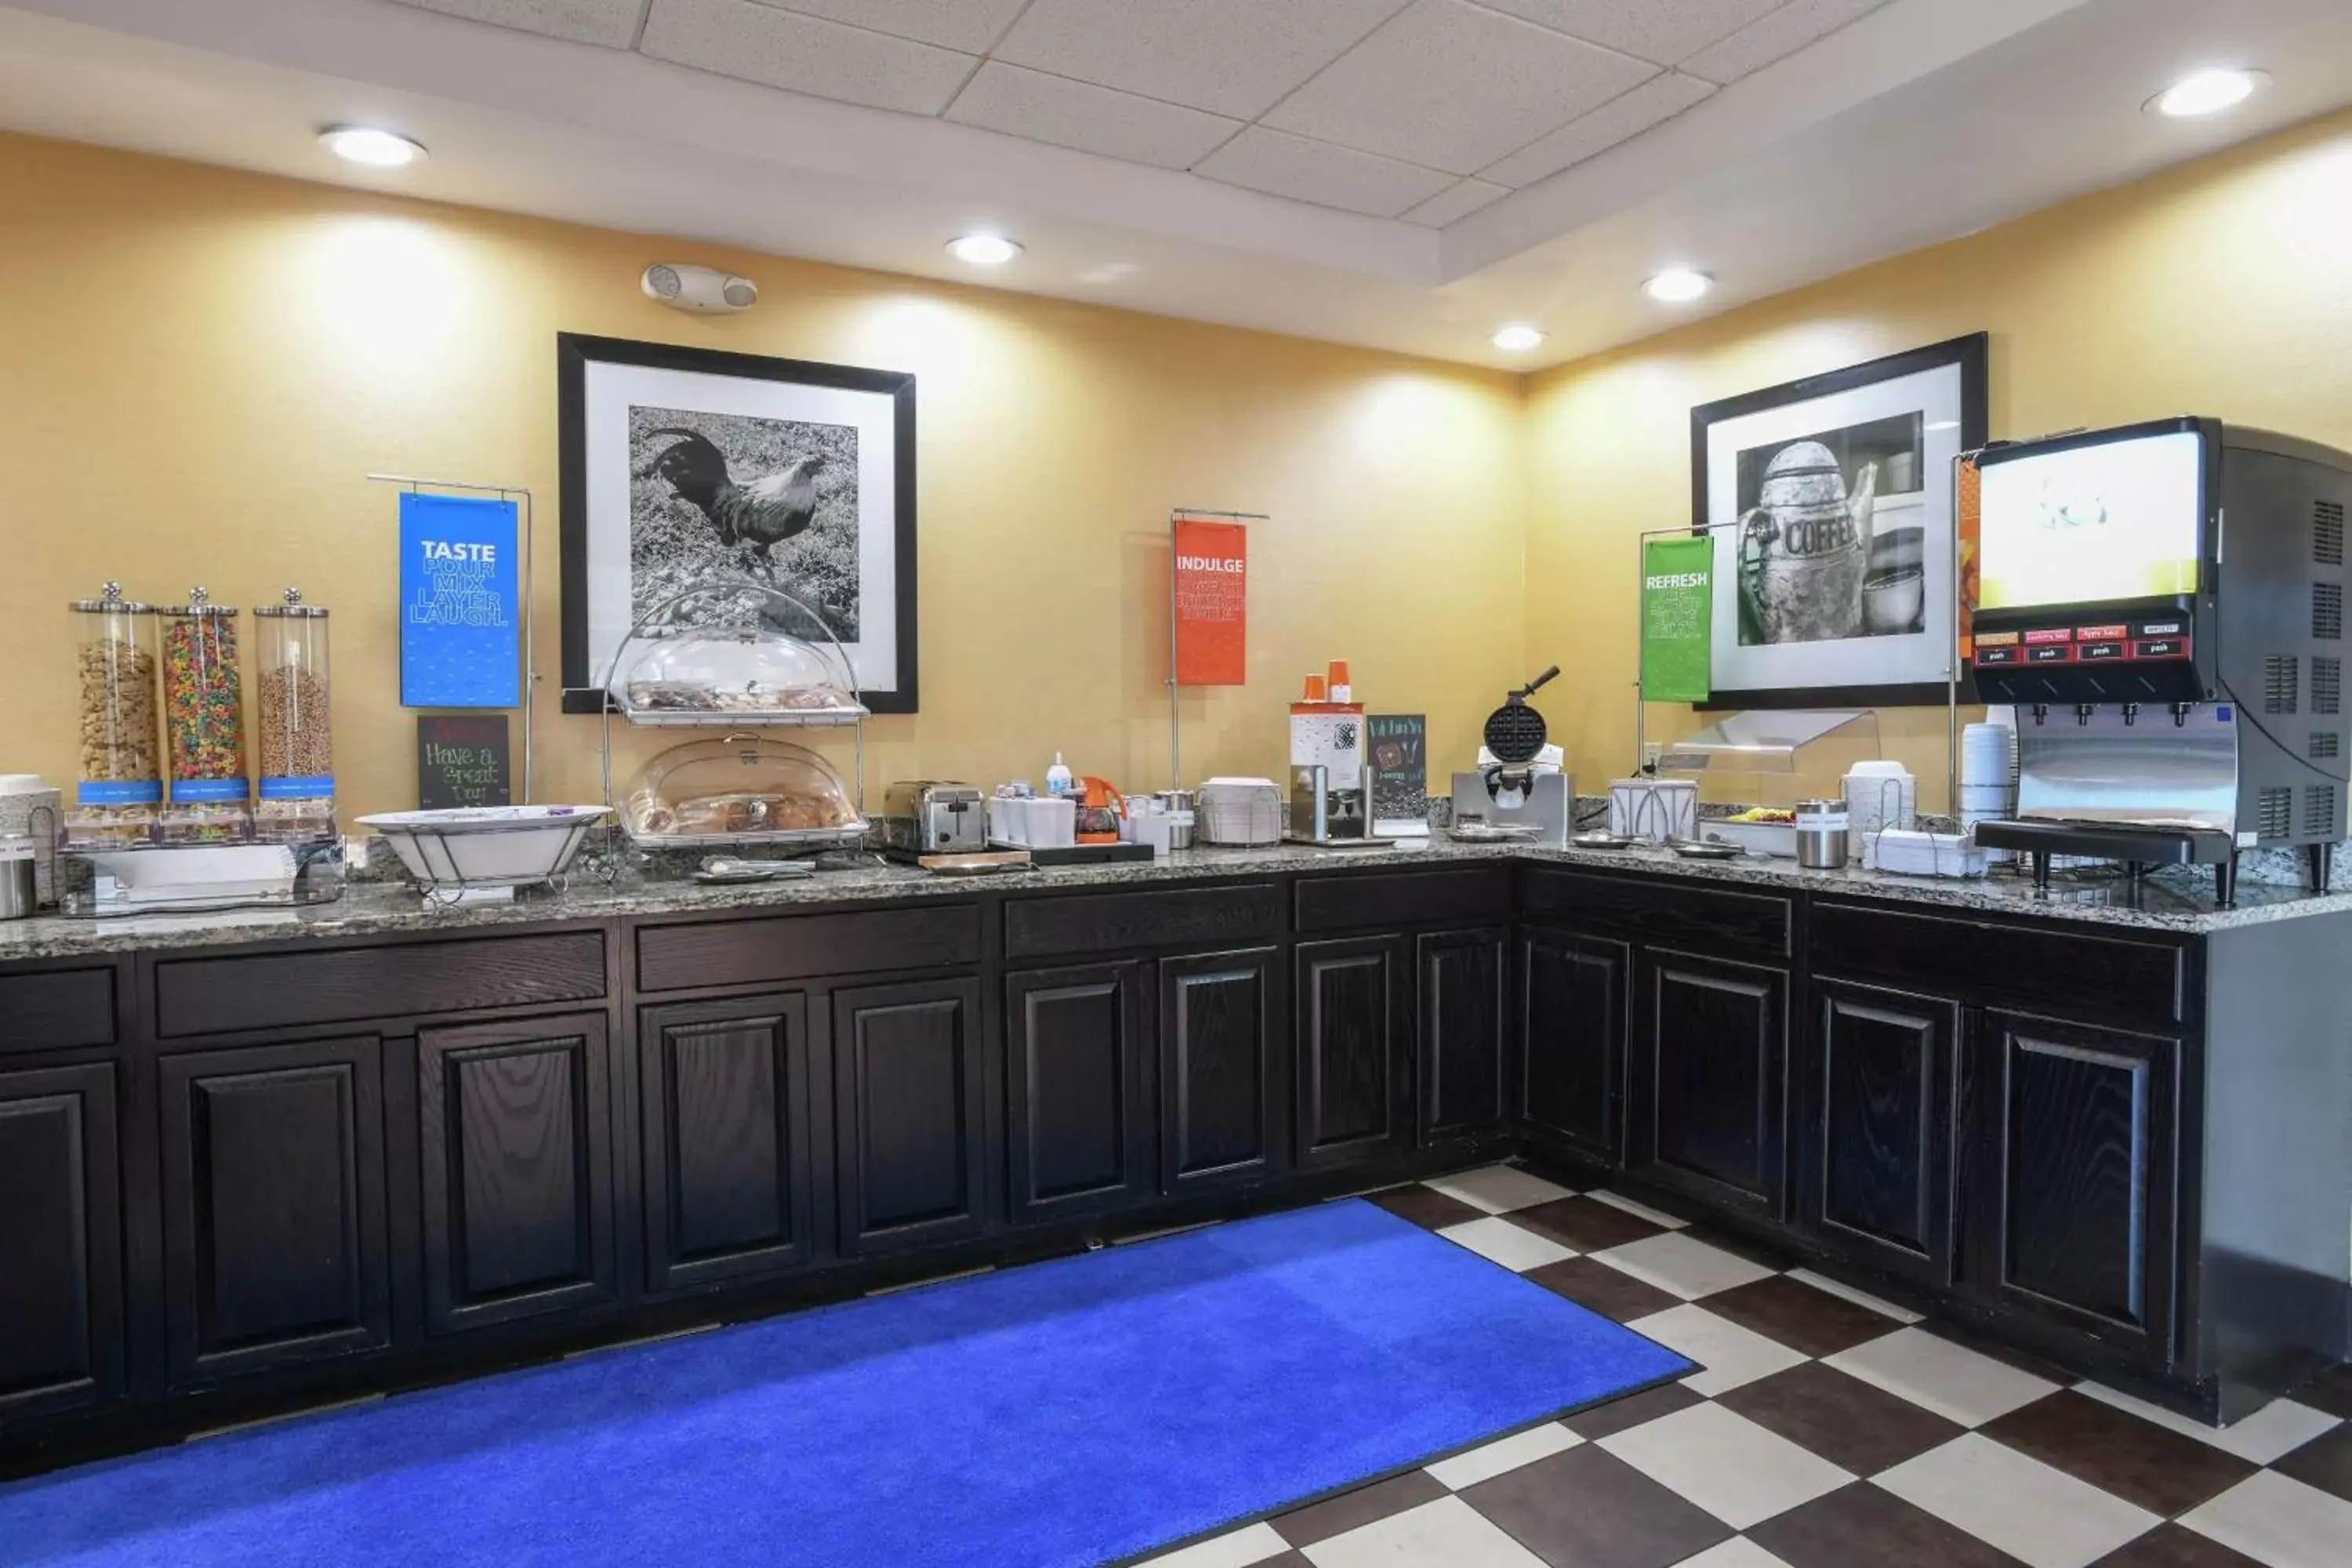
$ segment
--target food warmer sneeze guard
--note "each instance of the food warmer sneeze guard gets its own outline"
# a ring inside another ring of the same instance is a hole
[[[2090,856],[2128,863],[2211,865],[2219,902],[2232,900],[2236,856],[2245,848],[2299,846],[2310,851],[2315,884],[2327,886],[2330,847],[2347,833],[2342,709],[2345,507],[2352,502],[2352,456],[2297,439],[2193,416],[1990,447],[1979,458],[1981,486],[1980,586],[1970,664],[1983,699],[2019,706],[2020,768],[2017,819],[1977,825],[1979,844],[2027,853],[2045,887],[2052,854]]]

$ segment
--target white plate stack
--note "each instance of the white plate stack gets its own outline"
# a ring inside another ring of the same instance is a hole
[[[1967,725],[1962,733],[1958,816],[1964,833],[1980,821],[2006,820],[2013,816],[2018,750],[2016,732],[2008,726],[1988,722]],[[2006,860],[2007,852],[2000,852],[1994,858]]]
[[[1915,826],[1916,808],[1916,782],[1898,762],[1882,760],[1857,763],[1843,782],[1849,809],[1850,856],[1853,862],[1868,868],[1876,867],[1876,837],[1885,829],[1909,830]]]
[[[1197,840],[1209,845],[1237,846],[1261,846],[1280,843],[1284,823],[1285,803],[1281,790],[1270,779],[1222,777],[1207,780],[1199,793],[1197,813]]]

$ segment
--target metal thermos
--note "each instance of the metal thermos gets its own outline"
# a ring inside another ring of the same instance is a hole
[[[1832,869],[1844,868],[1849,858],[1849,817],[1845,800],[1802,800],[1796,804],[1794,835],[1798,864],[1808,868]]]
[[[38,908],[37,844],[30,836],[0,837],[0,921],[24,919],[33,916]]]

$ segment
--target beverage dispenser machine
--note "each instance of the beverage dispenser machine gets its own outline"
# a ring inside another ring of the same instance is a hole
[[[2344,689],[2347,506],[2352,506],[2352,455],[2267,432],[2187,416],[1995,447],[1980,455],[1979,590],[1971,665],[1984,700],[2018,704],[2020,765],[2016,820],[1977,825],[1979,844],[2027,853],[2045,887],[2052,854],[2213,868],[2218,901],[2231,902],[2238,853],[2252,847],[2305,847],[2316,887],[2327,887],[2331,846],[2347,836],[2347,768]]]

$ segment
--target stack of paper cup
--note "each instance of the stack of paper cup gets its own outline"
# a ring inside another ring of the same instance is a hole
[[[1845,777],[1844,787],[1849,811],[1850,856],[1853,861],[1866,868],[1875,868],[1875,837],[1883,829],[1912,829],[1916,819],[1916,781],[1899,763],[1883,760],[1858,763]]]
[[[2017,736],[2010,727],[1988,722],[1967,725],[1962,733],[1958,813],[1963,832],[1980,821],[2006,820],[2014,815]]]

